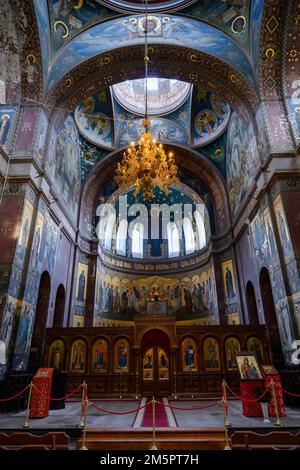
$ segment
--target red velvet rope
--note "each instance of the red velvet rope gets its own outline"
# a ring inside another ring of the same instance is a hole
[[[52,398],[47,396],[41,392],[33,383],[33,386],[40,395],[44,398],[51,401],[60,401],[70,397],[74,395],[82,386],[82,384],[76,389],[69,394],[66,395],[66,396],[59,398]]]
[[[250,403],[254,403],[257,402],[266,395],[267,392],[271,385],[271,383],[270,383],[261,396],[260,396],[256,399],[245,399],[241,397],[234,393],[228,385],[227,383],[226,386],[228,390],[229,390],[231,394],[242,401]]]
[[[30,385],[27,385],[24,389],[17,394],[11,397],[3,399],[0,399],[0,402],[7,402],[15,399],[21,395],[28,389]]]
[[[286,394],[293,397],[296,397],[300,398],[300,394],[296,394],[288,391],[282,388],[282,391]]]
[[[174,406],[161,402],[156,402],[159,404],[164,406],[175,410],[190,411],[206,409],[213,407],[219,404],[218,402],[213,403],[205,406],[200,407],[186,408],[178,407]]]
[[[142,409],[143,409],[152,402],[151,401],[144,405],[133,410],[125,412],[114,412],[107,410],[104,409],[99,407],[94,403],[90,401],[89,403],[95,408],[100,411],[110,414],[115,415],[125,415],[137,412]]]

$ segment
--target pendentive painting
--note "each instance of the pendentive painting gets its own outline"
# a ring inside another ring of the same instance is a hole
[[[122,338],[117,341],[115,345],[114,352],[114,370],[117,372],[128,372],[129,370],[129,344],[128,340]]]
[[[214,337],[210,337],[206,338],[203,344],[203,350],[205,366],[205,370],[207,371],[212,370],[216,371],[221,370],[220,363],[219,347],[217,341]]]
[[[227,370],[230,371],[236,371],[237,369],[236,355],[240,352],[241,348],[240,343],[238,339],[234,337],[230,337],[226,339],[225,346],[226,360]]]
[[[64,366],[65,354],[65,342],[59,339],[54,341],[53,341],[50,348],[49,361],[49,367],[52,367],[57,370],[63,370]]]
[[[103,372],[107,372],[108,368],[108,345],[107,341],[103,339],[99,339],[94,343],[92,355],[92,371]]]
[[[196,371],[198,370],[197,357],[197,348],[195,340],[191,338],[186,338],[182,341],[181,345],[182,365],[182,370],[185,372]]]
[[[74,341],[74,342],[71,349],[71,354],[70,371],[73,372],[84,372],[85,370],[86,354],[86,344],[84,340],[79,339],[79,340]]]

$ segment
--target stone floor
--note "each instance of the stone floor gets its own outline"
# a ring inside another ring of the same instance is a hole
[[[224,423],[223,410],[222,405],[217,405],[217,406],[202,410],[188,411],[172,410],[175,417],[178,427],[201,428],[205,428],[222,427]],[[242,405],[240,401],[234,401],[229,401],[229,419],[233,428],[268,428],[270,427],[279,428],[274,425],[276,418],[270,418],[271,423],[264,423],[262,418],[245,417],[242,413]],[[282,419],[282,427],[296,427],[300,428],[300,409],[296,409],[286,408],[287,416]],[[188,408],[204,406],[208,405],[213,402],[205,401],[193,401],[189,400],[185,401],[172,401],[170,404],[177,407]]]
[[[207,428],[222,427],[224,423],[223,416],[223,411],[222,406],[218,405],[207,409],[190,411],[182,410],[173,410],[173,415],[175,419],[175,425],[184,428]],[[30,420],[31,429],[55,428],[75,428],[80,421],[80,403],[67,402],[65,409],[59,410],[50,410],[48,418]],[[90,405],[88,411],[87,424],[88,428],[117,428],[115,427],[129,428],[135,425],[136,413],[121,415],[113,415],[97,410]],[[229,401],[229,417],[233,428],[279,428],[274,425],[275,419],[271,417],[271,423],[264,423],[262,418],[247,418],[242,415],[242,406],[240,401]],[[140,401],[130,400],[117,401],[111,400],[102,400],[96,403],[98,407],[117,412],[123,412],[136,409],[140,405]],[[0,414],[0,429],[21,429],[25,419],[25,411],[13,413]],[[300,409],[295,409],[287,408],[287,414],[286,418],[282,418],[282,427],[300,427]],[[207,401],[188,400],[182,401],[180,400],[168,402],[174,406],[184,408],[194,408],[212,403]],[[169,425],[174,427],[174,422]]]

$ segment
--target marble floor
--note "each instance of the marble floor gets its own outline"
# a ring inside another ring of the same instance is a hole
[[[214,428],[223,427],[224,423],[223,412],[222,406],[218,404],[217,406],[200,410],[179,410],[173,409],[173,413],[174,420],[169,423],[170,427],[191,428]],[[68,401],[64,409],[60,410],[50,410],[48,417],[40,419],[34,419],[30,420],[31,429],[41,429],[76,428],[80,421],[80,417],[81,403]],[[98,410],[90,405],[88,409],[87,422],[87,428],[124,428],[137,427],[136,422],[137,413],[121,415],[117,414],[109,414]],[[272,423],[264,423],[262,418],[250,418],[242,416],[242,406],[240,401],[229,401],[229,418],[233,428],[279,428],[274,424],[276,419],[270,418]],[[120,401],[102,400],[95,404],[99,407],[112,412],[127,412],[136,409],[142,403],[146,401],[124,400]],[[4,414],[0,414],[0,429],[21,429],[25,419],[25,411],[16,413],[14,412]],[[287,408],[287,416],[282,419],[282,427],[295,428],[300,428],[300,409],[295,409]],[[180,408],[195,408],[213,403],[209,401],[185,400],[165,402],[173,406]]]

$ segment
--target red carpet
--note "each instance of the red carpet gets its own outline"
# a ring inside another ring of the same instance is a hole
[[[155,426],[158,427],[169,427],[169,423],[167,417],[166,411],[164,406],[159,404],[155,404]],[[147,405],[141,425],[141,427],[152,427],[152,404],[148,405]],[[158,401],[162,402],[162,398],[157,398],[157,402]],[[150,397],[147,402],[151,401]]]

